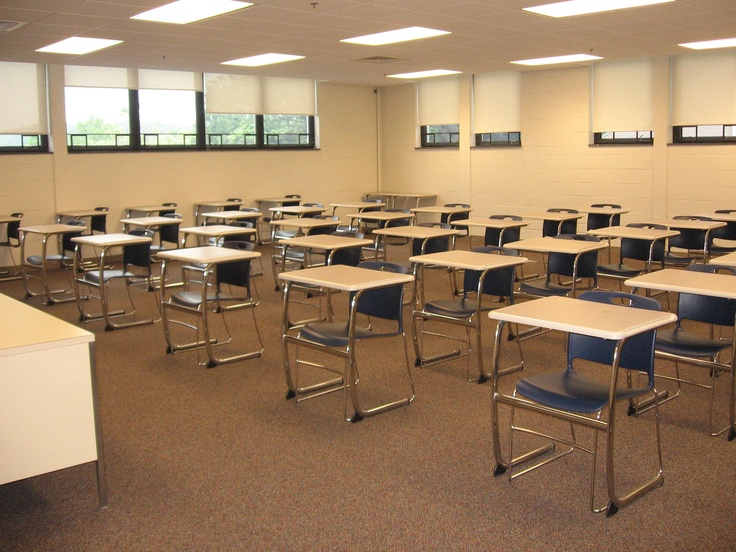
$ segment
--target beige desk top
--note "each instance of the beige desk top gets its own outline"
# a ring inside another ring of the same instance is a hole
[[[106,234],[88,235],[72,238],[72,242],[97,247],[107,247],[127,245],[142,243],[151,242],[151,238],[144,236],[139,236],[122,233],[115,233],[111,234]]]
[[[410,211],[413,213],[422,213],[445,214],[451,214],[468,213],[472,211],[472,208],[458,207],[452,207],[436,205],[437,206],[427,206],[411,208]]]
[[[557,253],[578,254],[603,249],[607,247],[606,242],[583,241],[577,240],[559,239],[548,236],[525,239],[507,244],[506,247],[518,250],[546,253]]]
[[[678,269],[664,269],[641,275],[627,280],[623,283],[629,287],[705,295],[730,299],[736,299],[736,279],[733,275],[705,273]]]
[[[146,227],[174,224],[182,223],[182,219],[169,217],[153,216],[146,216],[148,217],[126,218],[118,220],[123,224],[124,227],[128,225]]]
[[[206,237],[218,237],[230,235],[249,234],[255,234],[256,230],[253,228],[244,228],[228,225],[210,225],[206,226],[197,226],[181,228],[178,231],[185,236],[190,235],[194,235]]]
[[[373,234],[414,239],[427,239],[437,237],[451,236],[460,234],[459,230],[434,227],[428,227],[411,225],[413,226],[401,226],[385,228],[373,230]]]
[[[300,247],[324,250],[331,250],[352,247],[373,245],[373,241],[369,239],[343,236],[336,236],[324,234],[317,234],[284,239],[279,240],[279,244],[291,247]]]
[[[371,211],[369,212],[365,212],[351,213],[345,216],[352,219],[375,221],[387,221],[405,218],[412,219],[416,216],[412,213],[408,213],[387,211]]]
[[[709,264],[713,264],[720,265],[736,267],[736,252],[730,253],[722,256],[714,257],[709,260]]]
[[[344,291],[357,291],[396,284],[407,283],[415,280],[412,275],[389,272],[342,265],[330,265],[287,272],[278,274],[279,280],[305,284]]]
[[[18,229],[22,233],[29,233],[47,235],[68,233],[77,232],[82,232],[86,230],[85,226],[70,225],[64,224],[50,224],[46,225],[41,225],[21,227]]]
[[[252,251],[246,251],[228,248],[212,246],[197,247],[167,250],[157,253],[157,256],[165,259],[186,262],[208,264],[214,264],[256,258],[261,256],[260,252]]]
[[[496,219],[477,217],[472,217],[470,218],[451,221],[451,224],[455,226],[472,226],[490,228],[500,229],[522,227],[528,226],[530,222],[522,220]]]
[[[606,304],[565,297],[552,296],[519,303],[498,309],[489,312],[489,318],[502,321],[580,334],[612,340],[619,340],[651,330],[676,321],[677,317],[672,313],[633,308],[610,304]]]
[[[613,238],[626,238],[648,240],[658,240],[679,235],[679,232],[675,230],[663,230],[623,226],[612,226],[588,231],[588,234],[600,237]]]
[[[448,251],[412,256],[409,258],[409,262],[442,266],[452,268],[483,271],[489,269],[500,268],[519,265],[529,261],[523,257],[507,255],[502,255],[474,252],[463,250],[452,250]]]
[[[213,219],[226,220],[254,219],[263,217],[263,213],[254,211],[241,211],[221,211],[202,213],[198,215],[204,219],[213,218]]]

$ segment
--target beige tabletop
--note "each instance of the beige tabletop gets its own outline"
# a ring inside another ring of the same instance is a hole
[[[182,223],[182,219],[172,217],[150,216],[145,217],[119,219],[123,226],[123,232],[127,231],[128,226],[135,226],[147,228],[164,225],[178,224]]]
[[[736,267],[736,252],[732,252],[725,255],[720,256],[709,259],[709,264],[713,264],[720,265]]]
[[[158,205],[129,206],[124,208],[128,217],[134,212],[141,212],[146,213],[146,216],[149,216],[153,213],[158,213],[161,211],[175,210],[177,208],[175,206],[171,206],[158,204]]]
[[[333,265],[320,267],[310,268],[282,273],[278,275],[279,280],[298,283],[344,291],[356,291],[410,282],[415,279],[412,275],[341,265]]]
[[[579,254],[606,248],[607,244],[603,242],[561,239],[548,236],[525,239],[507,244],[508,247],[518,250],[546,253],[556,253]]]
[[[123,233],[108,234],[88,235],[72,238],[72,242],[95,247],[108,247],[128,245],[151,242],[151,238],[144,236],[139,236]]]
[[[346,216],[353,221],[357,220],[362,221],[383,222],[400,219],[408,219],[412,220],[415,216],[413,213],[409,213],[388,211],[370,211],[368,212],[363,212],[351,213]]]
[[[627,280],[623,283],[628,287],[704,295],[729,299],[736,299],[736,279],[731,275],[710,273],[668,268],[641,275]]]
[[[269,221],[269,224],[273,227],[286,227],[295,228],[306,233],[313,228],[331,226],[332,226],[338,223],[334,220],[298,217],[296,218],[282,219]]]
[[[519,215],[525,219],[536,220],[546,220],[562,222],[569,220],[576,220],[584,217],[584,213],[553,212],[545,211],[535,211],[533,212],[527,212]]]
[[[444,214],[451,214],[470,213],[473,209],[469,207],[453,207],[441,205],[437,205],[433,206],[427,206],[410,208],[411,213],[421,213]]]
[[[666,226],[671,229],[696,230],[703,230],[707,231],[726,226],[726,222],[717,220],[709,220],[711,221],[703,220],[681,219],[667,219],[665,220],[654,221],[654,223]]]
[[[182,236],[182,246],[185,246],[188,235],[193,235],[202,238],[214,238],[219,239],[228,236],[248,234],[256,235],[256,229],[252,228],[245,228],[229,225],[219,225],[196,226],[180,228],[179,232]]]
[[[409,262],[441,266],[452,268],[483,271],[484,270],[520,265],[528,261],[526,258],[512,255],[500,255],[462,250],[453,250],[448,251],[412,256],[409,258]]]
[[[204,219],[215,219],[224,221],[231,220],[239,220],[258,219],[263,217],[263,213],[255,211],[246,211],[234,210],[232,211],[224,211],[208,212],[200,214],[200,217]]]
[[[481,227],[486,228],[502,229],[511,228],[524,227],[529,225],[528,221],[521,220],[499,219],[476,217],[470,217],[472,218],[455,220],[451,221],[451,224],[455,226]]]
[[[18,228],[21,235],[28,233],[37,234],[47,236],[56,234],[60,234],[76,232],[82,232],[86,230],[86,226],[82,226],[63,224],[50,224],[46,225],[39,225],[29,226]]]
[[[669,229],[667,230],[622,226],[610,226],[588,231],[587,233],[598,237],[613,238],[623,238],[647,240],[653,241],[673,237],[679,235],[678,231]]]
[[[17,221],[21,221],[23,219],[20,217],[16,217],[9,215],[0,215],[0,224],[8,223]]]
[[[620,340],[675,322],[678,316],[671,313],[582,300],[568,297],[553,296],[527,301],[490,311],[489,318],[502,321],[586,335],[611,340]]]
[[[247,251],[222,247],[210,246],[167,250],[157,253],[157,256],[164,259],[185,262],[208,264],[212,264],[257,258],[261,256],[261,253],[256,251]]]
[[[373,245],[373,241],[369,239],[344,236],[339,236],[323,234],[302,236],[279,240],[279,244],[291,247],[302,247],[306,248],[324,250],[324,251],[342,248]]]
[[[312,214],[319,214],[324,213],[327,209],[323,207],[316,207],[300,205],[294,206],[281,206],[269,208],[269,211],[273,212],[275,216],[294,215],[301,217]]]
[[[428,239],[438,237],[455,236],[461,233],[458,230],[435,227],[429,227],[412,225],[410,226],[401,226],[384,228],[373,230],[373,234],[414,239]]]

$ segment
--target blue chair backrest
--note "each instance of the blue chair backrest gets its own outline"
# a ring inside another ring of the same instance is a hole
[[[713,324],[728,327],[733,327],[736,314],[736,300],[696,294],[680,293],[678,299],[678,325],[682,319],[691,320],[708,324]],[[686,270],[711,273],[723,273],[736,276],[736,268],[713,264],[694,264],[688,266]],[[736,279],[733,284],[736,285]]]
[[[481,293],[494,296],[503,297],[508,297],[513,304],[514,293],[515,269],[514,266],[495,269],[488,272],[483,282]],[[482,272],[475,270],[464,270],[463,286],[464,294],[469,292],[478,290],[479,282]],[[515,256],[519,256],[518,250],[494,246],[484,246],[482,247],[475,247],[470,251],[491,254],[495,254]]]

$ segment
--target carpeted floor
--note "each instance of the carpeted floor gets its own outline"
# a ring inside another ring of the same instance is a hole
[[[0,486],[0,551],[283,550],[736,550],[736,442],[706,436],[706,392],[692,388],[660,409],[666,484],[608,518],[588,511],[590,458],[579,452],[514,481],[492,475],[494,465],[490,432],[490,386],[466,382],[464,360],[421,369],[412,367],[417,399],[410,405],[351,425],[344,420],[341,393],[298,404],[287,400],[280,343],[281,295],[274,291],[266,257],[266,274],[257,280],[261,302],[256,313],[266,349],[262,358],[208,369],[198,366],[194,352],[167,356],[161,324],[104,333],[99,322],[83,325],[96,336],[97,366],[109,496],[108,508],[98,509],[94,464],[84,465]],[[650,443],[654,419],[650,412],[638,418],[620,417],[620,482],[625,485],[652,466],[652,446],[640,453],[636,443]],[[406,394],[404,380],[387,390],[380,381],[397,371],[401,350],[373,345],[358,351],[369,399],[382,400],[386,394]],[[564,363],[563,335],[552,333],[524,342],[526,374]],[[35,298],[27,302],[76,325],[78,316],[74,303],[45,307]],[[428,276],[429,294],[447,293],[447,276],[439,270]],[[718,395],[720,420],[727,419],[727,380],[724,375]],[[143,314],[156,313],[151,293],[136,295]],[[0,291],[23,301],[22,283],[7,282]],[[493,326],[487,323],[485,355],[490,360]],[[236,336],[246,339],[245,326],[235,325]],[[395,259],[405,260],[404,251],[391,251]],[[504,412],[503,437],[509,421]]]

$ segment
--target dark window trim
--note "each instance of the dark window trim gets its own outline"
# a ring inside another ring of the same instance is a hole
[[[521,135],[520,131],[511,131],[507,132],[491,132],[475,133],[475,147],[482,148],[512,147],[514,148],[521,147]],[[505,140],[493,139],[497,135],[505,135],[506,139]]]
[[[168,133],[141,133],[139,117],[139,101],[138,90],[128,90],[130,134],[115,135],[116,144],[122,136],[127,138],[128,145],[106,145],[102,146],[72,145],[73,140],[84,138],[85,143],[90,134],[67,134],[67,151],[71,153],[102,152],[190,151],[195,150],[203,151],[242,150],[271,150],[316,149],[315,116],[308,116],[308,134],[299,134],[299,144],[279,144],[278,135],[268,135],[277,138],[270,142],[264,134],[263,114],[256,114],[256,125],[255,144],[218,144],[216,136],[222,138],[222,134],[207,134],[205,122],[205,105],[203,92],[195,92],[196,133],[173,133],[181,137],[182,144],[170,145],[161,145],[155,142]],[[6,148],[0,148],[0,152],[9,150]],[[246,137],[255,135],[244,134],[244,142]]]
[[[736,143],[736,136],[726,136],[726,127],[736,127],[736,124],[709,124],[707,125],[687,125],[673,126],[673,143],[678,144],[731,144]],[[700,127],[717,127],[721,127],[721,136],[698,136]],[[686,130],[694,131],[695,136],[683,136]],[[736,128],[731,129],[736,131]]]
[[[421,148],[446,148],[455,149],[459,148],[459,132],[442,132],[434,133],[428,131],[428,126],[435,126],[433,125],[423,125],[420,127],[421,137]],[[449,142],[437,142],[436,137],[445,134],[449,135]]]
[[[594,145],[652,145],[654,141],[653,131],[649,130],[645,131],[641,130],[639,131],[616,131],[598,132],[594,133]],[[629,134],[635,132],[637,136],[635,138],[616,136],[622,134]],[[611,134],[614,136],[609,139],[603,137],[604,134]],[[644,137],[639,136],[643,132],[648,133],[648,136]]]
[[[0,146],[0,154],[4,153],[13,154],[49,153],[49,140],[47,134],[32,134],[20,133],[17,135],[21,137],[21,146]],[[38,143],[31,146],[23,145],[27,139],[32,139]]]

